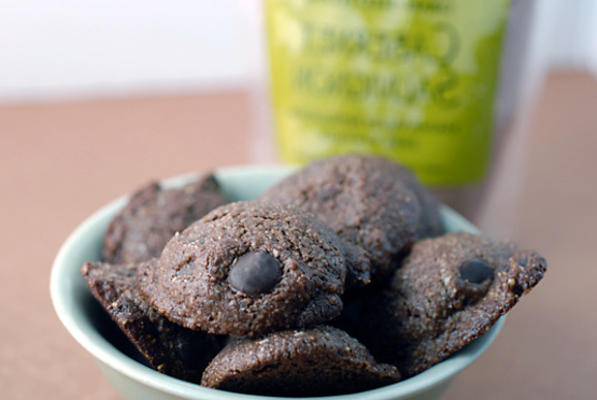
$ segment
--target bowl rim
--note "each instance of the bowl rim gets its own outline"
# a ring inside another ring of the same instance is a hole
[[[54,309],[60,321],[77,342],[97,360],[129,378],[157,390],[184,398],[214,400],[262,400],[274,397],[238,393],[209,388],[174,378],[158,372],[125,355],[110,343],[89,324],[76,318],[70,311],[68,296],[73,296],[74,290],[68,278],[73,272],[68,261],[76,251],[78,244],[85,242],[90,234],[102,220],[113,215],[126,204],[129,196],[121,196],[98,209],[75,228],[59,249],[52,266],[50,278],[50,295]],[[362,392],[330,396],[309,397],[305,399],[334,400],[355,400],[360,399],[387,400],[402,396],[411,396],[435,387],[455,376],[480,356],[490,345],[496,337],[505,321],[505,316],[499,319],[486,333],[452,356],[415,376],[387,386]],[[268,175],[274,172],[278,174],[292,171],[295,167],[276,165],[245,165],[220,168],[214,170],[215,176],[240,178],[248,174]],[[461,226],[463,231],[479,233],[478,229],[458,213],[443,204],[441,208],[442,219],[454,221]],[[176,187],[196,178],[199,173],[193,172],[162,180],[165,187]],[[290,397],[275,397],[280,399],[297,399]]]

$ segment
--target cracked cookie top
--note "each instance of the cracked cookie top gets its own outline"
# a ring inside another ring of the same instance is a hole
[[[383,292],[367,299],[361,313],[360,330],[362,336],[358,335],[381,360],[398,366],[403,376],[408,377],[421,372],[452,354],[485,333],[501,316],[506,314],[518,301],[521,296],[531,290],[542,278],[546,270],[546,260],[534,251],[518,249],[514,243],[492,241],[482,236],[465,233],[450,233],[441,237],[423,240],[415,244],[400,268],[396,270],[390,284]]]
[[[147,264],[139,273],[140,286],[155,308],[171,320],[191,329],[200,329],[213,333],[237,336],[258,334],[275,330],[302,327],[325,322],[339,315],[343,306],[342,300],[348,268],[362,271],[366,280],[367,258],[360,252],[343,241],[335,233],[313,216],[292,206],[261,201],[232,203],[218,208],[173,237],[165,247],[156,265]]]
[[[386,364],[378,364],[366,348],[355,339],[342,330],[326,326],[321,326],[306,330],[291,330],[274,332],[262,338],[243,338],[232,341],[213,359],[203,374],[202,385],[237,392],[276,396],[317,396],[357,392],[371,389],[400,381],[400,375],[396,367]]]
[[[314,162],[279,182],[263,194],[262,198],[292,204],[314,214],[333,229],[337,234],[348,242],[359,246],[365,250],[372,264],[372,276],[381,281],[390,274],[405,251],[418,239],[440,234],[443,230],[437,203],[431,195],[405,167],[382,157],[359,155],[343,155]]]

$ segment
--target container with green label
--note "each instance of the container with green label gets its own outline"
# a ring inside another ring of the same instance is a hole
[[[442,189],[476,187],[488,176],[500,89],[500,73],[503,69],[505,47],[518,45],[508,32],[511,13],[526,7],[505,0],[264,0],[271,80],[270,85],[274,124],[280,157],[285,162],[302,164],[312,160],[339,153],[374,153],[397,160],[412,168],[424,183]],[[518,43],[524,41],[518,28]]]

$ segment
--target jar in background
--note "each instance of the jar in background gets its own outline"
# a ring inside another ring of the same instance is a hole
[[[535,1],[399,0],[263,0],[268,51],[271,112],[279,156],[285,162],[301,164],[334,154],[359,152],[378,154],[400,161],[413,169],[422,181],[433,189],[440,199],[472,218],[476,217],[498,160],[507,156],[501,153],[510,139],[510,132],[522,92],[527,90],[525,78]]]

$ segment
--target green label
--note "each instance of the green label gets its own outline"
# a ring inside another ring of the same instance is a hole
[[[485,175],[490,155],[494,105],[502,43],[510,1],[503,0],[265,0],[270,61],[273,108],[280,154],[286,162],[301,163],[339,153],[374,153],[398,160],[412,168],[425,183],[437,185],[469,184],[481,180]]]

